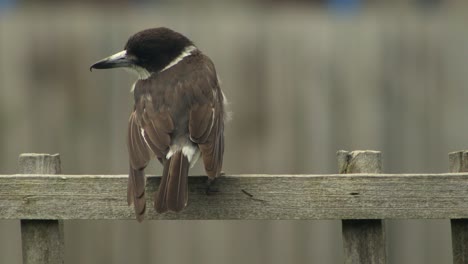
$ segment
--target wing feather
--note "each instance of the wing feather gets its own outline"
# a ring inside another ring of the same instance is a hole
[[[203,105],[197,105],[193,106],[190,112],[189,132],[192,141],[196,143],[202,143],[206,141],[211,132],[214,122],[214,108],[208,104]]]
[[[150,159],[150,152],[145,141],[143,137],[141,128],[138,124],[136,120],[136,112],[133,112],[130,117],[129,121],[128,136],[128,147],[130,162],[132,168],[137,169],[142,169],[146,167]]]
[[[134,205],[135,212],[138,221],[142,221],[146,206],[145,192],[146,178],[144,172],[144,168],[148,165],[151,155],[144,138],[144,134],[137,121],[137,113],[133,112],[130,117],[128,131],[128,147],[130,163],[130,168],[127,192],[127,201],[129,205],[133,203]]]
[[[202,154],[206,173],[210,178],[214,178],[219,176],[221,172],[223,160],[224,148],[224,134],[223,136],[224,128],[224,123],[220,120],[216,120],[215,126],[206,142],[198,145],[200,149]]]
[[[216,82],[214,87],[208,86],[204,89],[210,89],[212,93],[202,93],[205,95],[204,100],[200,100],[204,104],[194,104],[190,110],[189,127],[190,139],[195,143],[197,143],[202,154],[204,164],[207,175],[211,178],[218,177],[221,171],[223,161],[224,145],[224,108],[222,94],[217,83]]]

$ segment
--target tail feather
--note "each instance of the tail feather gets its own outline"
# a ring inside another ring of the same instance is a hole
[[[162,213],[168,211],[168,210],[178,212],[186,207],[188,199],[188,172],[190,165],[188,158],[179,151],[172,155],[170,159],[165,161],[164,164],[163,174],[160,186],[155,198],[155,208],[158,213]]]
[[[154,205],[155,209],[158,213],[163,213],[167,211],[168,211],[167,202],[166,197],[167,199],[167,187],[166,189],[167,184],[169,168],[170,160],[163,159],[163,172],[161,180],[158,191],[155,194],[154,201],[155,201]]]
[[[188,170],[190,165],[187,157],[180,152],[179,152],[171,158],[171,161],[169,171],[168,183],[167,188],[167,201],[168,209],[177,212],[181,211],[182,209],[186,207],[188,198],[188,185],[187,181],[188,175]]]
[[[130,171],[128,180],[127,197],[127,201],[129,205],[134,204],[135,213],[137,220],[141,222],[143,220],[146,207],[145,190],[146,180],[143,169],[137,170],[130,168]]]

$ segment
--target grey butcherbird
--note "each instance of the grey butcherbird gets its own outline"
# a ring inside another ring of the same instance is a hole
[[[155,196],[155,210],[160,213],[171,211],[179,212],[188,205],[188,170],[197,160],[201,154],[208,177],[213,180],[220,175],[223,161],[224,143],[225,98],[220,88],[215,68],[210,58],[205,55],[187,38],[181,34],[167,28],[161,27],[144,30],[130,37],[125,46],[124,50],[93,64],[90,69],[104,69],[122,67],[129,69],[137,73],[139,78],[132,87],[135,104],[129,120],[128,133],[128,147],[130,166],[127,199],[130,206],[133,202],[137,219],[142,222],[145,211],[145,179],[144,170],[152,157],[156,156],[163,165],[163,173],[159,189]]]

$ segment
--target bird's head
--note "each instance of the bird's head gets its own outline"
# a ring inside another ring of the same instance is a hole
[[[181,34],[167,28],[160,27],[158,28],[146,29],[135,34],[129,38],[123,50],[115,54],[101,60],[93,64],[89,69],[105,69],[121,67],[130,69],[136,72],[140,78],[146,78],[152,73],[162,71],[179,57],[191,52],[196,49],[191,41]]]

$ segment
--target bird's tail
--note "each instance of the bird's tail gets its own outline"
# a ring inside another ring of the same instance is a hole
[[[188,172],[190,165],[187,157],[181,151],[177,151],[167,160],[163,160],[164,167],[161,182],[158,191],[155,196],[155,210],[159,213],[167,212],[168,210],[178,212],[186,207],[188,199]]]

